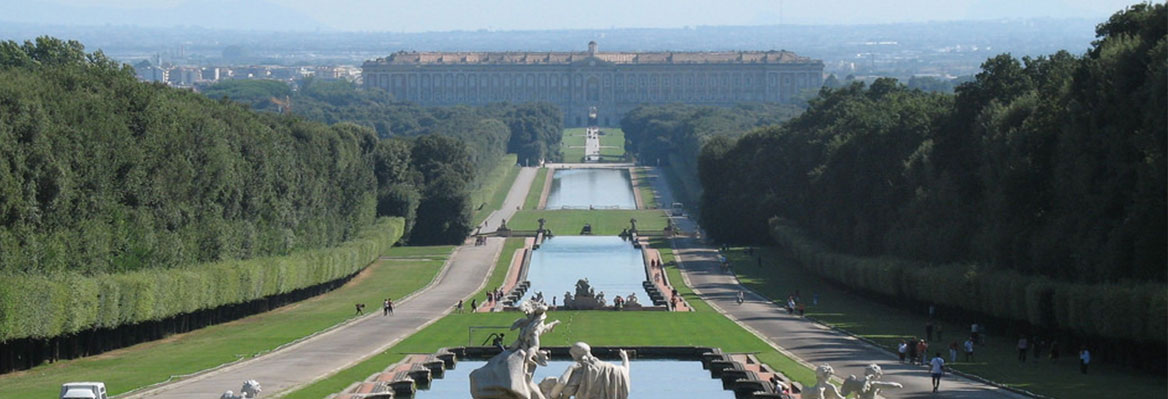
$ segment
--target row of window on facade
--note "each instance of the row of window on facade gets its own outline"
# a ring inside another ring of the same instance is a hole
[[[618,91],[593,89],[572,92],[547,90],[524,90],[520,89],[500,90],[468,90],[401,88],[390,89],[391,94],[400,99],[407,100],[436,101],[440,102],[475,101],[553,101],[564,102],[572,100],[605,101],[735,101],[779,101],[794,94],[796,87],[791,86],[768,93],[760,88],[733,90],[728,88],[695,90],[691,89],[666,89],[622,90]]]
[[[491,74],[411,73],[372,73],[365,77],[367,84],[384,88],[395,87],[521,87],[570,87],[574,84],[578,89],[586,84],[602,84],[606,87],[622,88],[627,86],[640,87],[667,85],[690,87],[719,86],[752,87],[765,80],[768,86],[784,85],[794,85],[800,87],[808,87],[810,82],[819,82],[814,73],[762,73],[719,72],[721,73],[683,73],[661,74],[656,73],[588,75],[576,74],[574,80],[570,74],[523,74],[495,73]]]

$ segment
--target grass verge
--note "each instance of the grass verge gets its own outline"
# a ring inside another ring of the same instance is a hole
[[[925,338],[925,326],[928,321],[927,309],[902,309],[877,302],[820,278],[804,270],[794,261],[775,248],[759,248],[754,256],[747,255],[743,248],[732,248],[728,255],[741,282],[751,289],[772,299],[780,299],[798,291],[807,305],[806,314],[828,325],[845,330],[875,342],[886,349],[893,350],[902,339]],[[990,330],[986,337],[986,344],[977,347],[974,361],[967,363],[959,353],[958,362],[951,364],[953,368],[1010,386],[1052,397],[1063,398],[1136,397],[1168,397],[1168,379],[1161,375],[1151,375],[1146,372],[1093,363],[1090,374],[1082,375],[1078,369],[1077,348],[1061,348],[1062,357],[1054,362],[1047,358],[1018,362],[1016,346],[1018,336]],[[958,315],[940,314],[943,339],[934,339],[929,351],[939,350],[948,358],[947,346],[955,340],[960,344],[968,335],[969,325],[974,322]],[[817,306],[812,304],[815,295],[819,297]],[[763,261],[759,268],[759,255]]]
[[[507,238],[491,275],[483,289],[489,290],[501,287],[504,283],[513,257],[516,251],[524,247],[525,238]],[[485,295],[485,292],[472,295],[480,297],[480,301]],[[469,304],[469,298],[467,300]]]
[[[523,208],[525,210],[538,210],[539,204],[546,181],[548,170],[547,168],[539,168],[526,196]]]
[[[658,210],[534,210],[528,211],[524,210],[516,213],[512,220],[508,221],[508,227],[519,230],[534,230],[538,228],[538,219],[542,218],[546,220],[545,227],[552,230],[556,235],[578,235],[585,223],[592,224],[592,235],[617,235],[624,229],[628,228],[630,218],[636,218],[638,222],[638,229],[645,231],[654,230],[663,230],[667,225],[667,217],[664,211]]]
[[[637,178],[637,183],[634,189],[638,190],[642,199],[642,203],[646,209],[659,209],[656,196],[650,180],[650,176],[653,175],[648,168],[644,167],[633,168]]]
[[[472,204],[475,208],[473,219],[475,225],[481,224],[493,210],[500,209],[510,188],[513,184],[521,168],[516,166],[517,154],[506,154],[489,174],[485,177],[481,183],[471,194]]]
[[[167,380],[172,375],[189,374],[243,358],[249,358],[352,318],[354,303],[366,303],[375,311],[386,296],[399,298],[417,290],[429,283],[441,268],[452,247],[425,247],[392,248],[383,260],[376,261],[345,285],[329,293],[265,313],[202,329],[85,358],[60,362],[0,376],[0,398],[39,397],[57,397],[61,383],[73,381],[104,381],[111,394],[118,394]]]

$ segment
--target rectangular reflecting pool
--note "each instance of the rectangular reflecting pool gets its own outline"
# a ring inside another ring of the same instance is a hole
[[[549,304],[553,296],[560,298],[556,304],[561,304],[565,292],[575,293],[576,281],[586,278],[596,293],[604,292],[606,299],[611,306],[613,298],[635,293],[642,304],[649,304],[642,282],[646,280],[642,250],[633,247],[629,242],[615,236],[558,236],[547,240],[533,253],[526,280],[530,281],[531,287],[527,292],[527,298],[541,291]]]
[[[582,169],[555,169],[545,209],[636,209],[636,204],[628,169],[580,168]]]
[[[630,399],[720,398],[733,398],[735,393],[722,389],[721,380],[712,379],[709,371],[703,369],[701,361],[659,360],[632,360],[630,364]],[[465,399],[470,397],[469,388],[469,375],[471,371],[483,366],[486,361],[465,360],[457,363],[456,367],[445,372],[444,378],[434,380],[429,390],[418,390],[416,397],[420,399]],[[533,380],[537,383],[547,377],[558,377],[574,362],[570,361],[549,361],[548,367],[537,367]]]

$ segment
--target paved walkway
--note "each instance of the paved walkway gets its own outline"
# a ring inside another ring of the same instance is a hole
[[[201,399],[217,397],[227,390],[237,391],[244,380],[254,379],[260,382],[264,390],[263,397],[274,397],[340,371],[384,350],[448,314],[459,299],[471,297],[482,291],[487,277],[501,251],[504,238],[490,238],[484,246],[464,245],[457,248],[434,282],[408,297],[395,301],[395,313],[391,316],[381,316],[379,309],[373,308],[370,315],[283,349],[246,361],[132,395],[127,398],[152,398]],[[492,213],[487,220],[488,226],[497,227],[502,220],[511,218],[517,206],[522,206],[536,168],[523,168],[510,190],[502,208]]]
[[[905,388],[897,390],[886,390],[887,396],[895,398],[943,397],[948,398],[1019,398],[1024,396],[989,385],[948,374],[942,380],[939,394],[931,393],[931,379],[926,368],[900,364],[893,354],[848,335],[795,315],[788,315],[783,308],[760,295],[747,290],[746,302],[740,305],[736,302],[736,294],[744,288],[733,274],[720,266],[717,250],[694,238],[674,239],[675,254],[687,283],[705,301],[722,313],[786,353],[807,365],[830,364],[842,379],[850,375],[863,376],[864,367],[872,363],[880,364],[885,373],[884,380],[903,383]],[[673,200],[668,186],[660,178],[651,180],[657,190],[658,198],[667,203]],[[687,217],[673,217],[674,222],[684,231],[694,232],[700,227]]]

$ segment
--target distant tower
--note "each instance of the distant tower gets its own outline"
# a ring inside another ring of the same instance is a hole
[[[589,55],[595,55],[597,52],[597,43],[594,41],[590,41],[588,44],[588,51]]]

